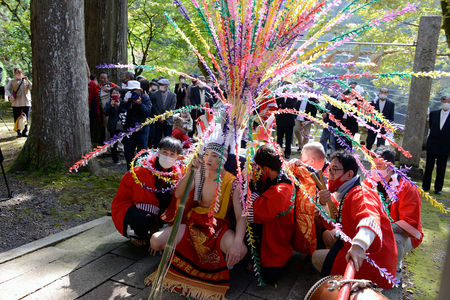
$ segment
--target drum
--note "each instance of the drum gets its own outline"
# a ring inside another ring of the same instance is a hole
[[[339,289],[329,289],[333,286],[328,282],[333,281],[338,281],[343,279],[343,276],[339,275],[332,275],[321,279],[313,285],[306,295],[304,299],[307,300],[336,300],[339,293]],[[390,300],[379,292],[371,288],[367,287],[350,292],[349,300]]]

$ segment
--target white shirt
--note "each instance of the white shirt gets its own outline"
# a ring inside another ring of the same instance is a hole
[[[200,103],[203,107],[205,104],[205,91],[204,89],[200,89]]]
[[[379,111],[382,113],[387,100],[383,101],[379,100]]]
[[[306,109],[307,103],[308,103],[306,98],[303,98],[301,102],[300,108],[299,111],[304,112]],[[297,120],[302,121],[304,121],[304,117],[300,115],[297,118]]]
[[[442,109],[441,108],[440,121],[440,129],[442,130],[443,127],[449,115],[450,110],[445,111]]]

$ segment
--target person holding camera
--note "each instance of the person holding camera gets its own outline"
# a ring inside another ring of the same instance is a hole
[[[127,84],[127,88],[128,92],[124,95],[124,100],[120,107],[126,111],[126,116],[124,130],[128,130],[137,126],[144,122],[148,118],[151,116],[152,105],[148,96],[144,94],[139,82],[131,79]],[[130,170],[130,164],[136,152],[147,148],[149,131],[149,125],[143,127],[129,136],[124,138],[124,153],[127,164],[127,169]]]
[[[17,130],[17,137],[27,137],[29,113],[31,105],[31,98],[30,93],[32,86],[32,84],[27,76],[23,76],[23,72],[21,68],[15,68],[14,71],[15,78],[10,80],[7,84],[5,88],[6,92],[11,103],[13,108],[13,112],[14,120],[15,122],[24,113],[27,121],[23,131]]]
[[[112,137],[120,132],[124,129],[121,121],[119,118],[120,114],[123,114],[124,110],[123,105],[123,100],[121,101],[120,95],[120,91],[119,87],[115,86],[110,89],[110,101],[105,103],[103,110],[103,112],[108,118],[107,128],[111,137]],[[115,164],[119,164],[119,157],[117,148],[118,144],[117,142],[111,149],[111,153],[112,159]]]

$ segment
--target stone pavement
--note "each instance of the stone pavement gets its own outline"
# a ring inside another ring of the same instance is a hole
[[[144,279],[157,268],[160,258],[148,256],[146,249],[133,246],[116,231],[110,217],[105,217],[69,230],[0,254],[0,299],[93,299],[97,300],[110,299],[147,299],[151,288],[144,286]],[[320,277],[310,263],[304,262],[301,254],[294,254],[278,287],[257,287],[255,278],[240,265],[231,270],[231,286],[226,298],[230,299],[302,299],[308,290]],[[401,300],[401,290],[391,290],[389,299]],[[165,293],[161,299],[186,299],[177,294]]]

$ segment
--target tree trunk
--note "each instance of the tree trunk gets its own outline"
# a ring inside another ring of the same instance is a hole
[[[441,0],[442,13],[443,17],[443,27],[447,40],[448,47],[450,48],[450,0]]]
[[[106,62],[108,64],[115,63],[127,64],[127,50],[128,0],[122,0],[109,1],[99,0],[85,0],[84,8],[85,16],[86,50],[86,55],[91,74],[97,74],[102,70],[95,67]],[[127,70],[110,69],[112,70],[107,70],[110,75],[111,82],[119,83],[121,79],[120,73]]]
[[[17,169],[38,169],[49,171],[70,165],[91,149],[90,139],[87,94],[87,86],[88,82],[85,55],[83,0],[53,0],[45,1],[31,0],[32,63],[33,67],[32,111],[32,124],[29,137],[17,159],[14,166]]]

